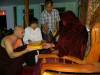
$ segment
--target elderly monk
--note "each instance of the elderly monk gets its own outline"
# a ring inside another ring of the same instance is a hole
[[[2,40],[1,42],[0,49],[0,75],[20,75],[21,73],[23,60],[23,56],[24,54],[29,52],[33,50],[34,49],[31,49],[27,46],[23,46],[23,44],[21,40],[23,38],[24,32],[24,28],[20,26],[16,26],[13,33],[10,35],[5,36]]]

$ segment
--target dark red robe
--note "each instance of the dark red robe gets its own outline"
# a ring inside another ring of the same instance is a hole
[[[82,24],[78,18],[76,17],[72,11],[66,11],[68,12],[64,12],[61,17],[60,28],[59,34],[60,36],[57,44],[56,47],[59,51],[59,55],[58,53],[59,56],[64,56],[69,55],[77,57],[81,59],[83,59],[86,49],[88,36],[88,33],[85,27],[85,25],[82,25]]]

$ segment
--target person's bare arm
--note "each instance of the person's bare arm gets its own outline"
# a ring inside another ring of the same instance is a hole
[[[11,58],[15,58],[20,56],[28,52],[28,50],[26,49],[22,51],[18,52],[14,52],[13,45],[12,47],[11,43],[9,39],[6,39],[4,42],[6,51],[7,51],[9,57]]]
[[[55,47],[55,44],[51,43],[44,43],[43,46],[44,49],[52,48]]]

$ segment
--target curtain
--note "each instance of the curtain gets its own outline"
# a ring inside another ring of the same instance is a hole
[[[99,6],[100,4],[100,0],[88,0],[88,7],[87,18],[86,25],[89,27],[91,27],[90,23],[92,16],[93,14],[94,16],[94,13]]]

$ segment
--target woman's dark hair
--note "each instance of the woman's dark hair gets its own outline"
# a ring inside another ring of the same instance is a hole
[[[45,6],[47,6],[50,2],[53,6],[53,1],[51,0],[45,0]]]
[[[31,17],[29,26],[34,23],[38,24],[38,19],[34,17]]]

